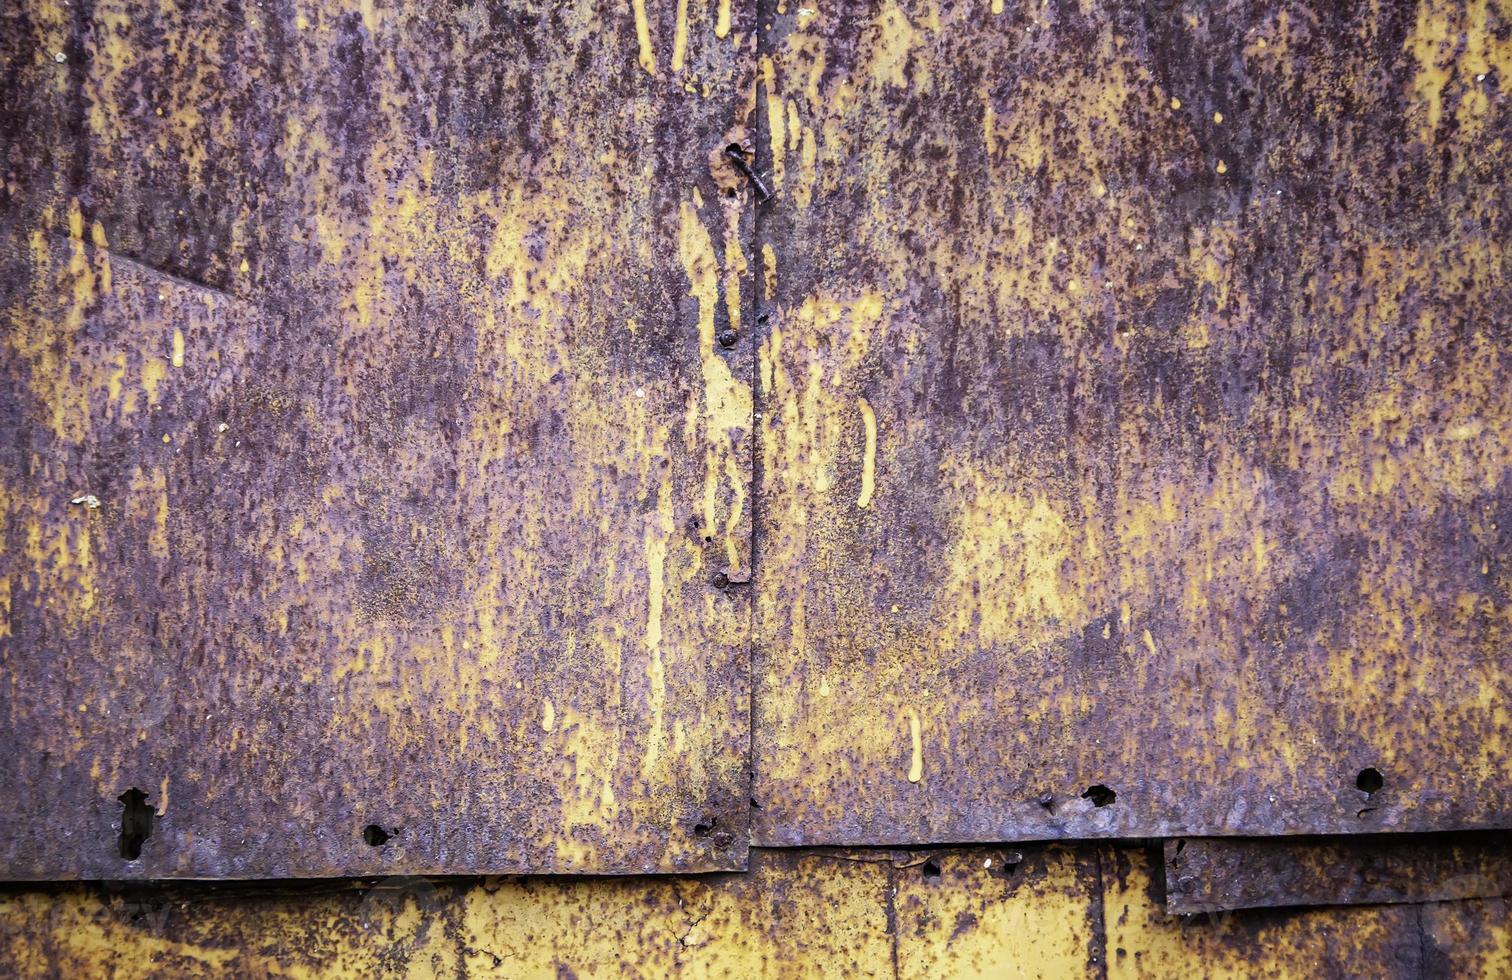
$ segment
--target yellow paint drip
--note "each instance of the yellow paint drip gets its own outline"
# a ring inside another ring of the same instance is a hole
[[[671,66],[673,72],[679,72],[683,69],[685,62],[688,33],[688,0],[677,0],[677,8],[672,59]]]
[[[923,770],[921,721],[916,710],[910,709],[909,722],[911,745],[911,760],[908,775],[909,782],[918,783],[922,778]]]
[[[638,60],[641,67],[649,74],[653,76],[657,75],[657,64],[650,33],[650,29],[644,0],[632,0],[632,4],[639,55]]]
[[[874,411],[865,398],[858,398],[858,405],[863,421],[865,440],[860,491],[857,500],[857,507],[864,509],[870,506],[875,486],[875,464],[877,444],[877,425]]]

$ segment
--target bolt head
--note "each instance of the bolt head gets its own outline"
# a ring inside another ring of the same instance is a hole
[[[713,579],[713,583],[716,588],[725,589],[731,584],[727,574],[724,572],[719,572],[714,575]]]
[[[731,348],[738,342],[738,336],[735,331],[727,329],[719,333],[717,339],[720,345],[726,349]]]

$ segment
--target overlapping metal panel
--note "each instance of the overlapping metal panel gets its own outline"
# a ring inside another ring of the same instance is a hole
[[[1507,826],[1509,623],[1512,619],[1512,308],[1507,171],[1512,124],[1504,14],[1458,4],[940,4],[777,5],[758,80],[777,204],[758,224],[773,324],[760,352],[755,840],[766,845],[923,842],[1130,835],[1343,833]]]
[[[725,147],[743,141],[750,104],[752,10],[585,3],[398,6],[372,3],[158,4],[112,0],[8,6],[4,25],[7,103],[0,385],[4,603],[1,791],[10,802],[0,857],[4,877],[245,877],[396,873],[698,871],[743,866],[748,806],[748,598],[723,584],[749,578],[752,353],[745,322],[751,196]],[[122,797],[135,790],[156,816],[132,817]]]

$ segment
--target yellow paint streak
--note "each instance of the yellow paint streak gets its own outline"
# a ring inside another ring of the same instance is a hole
[[[691,425],[701,429],[705,458],[702,512],[706,534],[720,535],[732,580],[741,581],[747,572],[749,542],[738,533],[749,492],[748,461],[741,453],[749,451],[748,433],[752,423],[752,394],[749,385],[733,376],[728,362],[719,354],[715,333],[715,316],[719,300],[719,269],[709,234],[692,202],[685,201],[680,210],[679,255],[690,284],[689,295],[699,300],[698,329],[703,385],[702,411]]]
[[[667,541],[673,522],[670,488],[665,482],[659,492],[657,512],[645,531],[644,551],[647,571],[648,608],[644,643],[648,654],[648,679],[650,687],[651,731],[645,763],[646,772],[654,769],[660,757],[665,737],[666,676],[662,653],[663,617],[666,594],[666,569]]]
[[[870,506],[875,487],[875,468],[877,444],[877,425],[874,411],[865,398],[860,398],[857,403],[863,420],[865,443],[863,453],[863,460],[860,491],[857,500],[857,507],[864,509]]]
[[[673,50],[671,66],[673,72],[681,72],[684,66],[688,36],[688,0],[677,0],[677,6]]]
[[[543,699],[542,708],[541,727],[543,731],[550,733],[555,730],[556,724],[556,714],[554,705],[551,699]]]
[[[731,29],[731,0],[719,0],[717,10],[715,32],[716,37],[720,39],[727,37]]]
[[[184,366],[185,344],[185,339],[182,330],[176,328],[172,336],[171,357],[171,363],[174,368],[181,368]]]
[[[907,777],[910,782],[917,783],[923,778],[923,756],[921,722],[916,709],[909,709],[909,726],[911,745],[911,759]]]
[[[653,48],[648,19],[644,0],[631,0],[639,53],[639,64],[649,75],[657,76],[657,62]]]

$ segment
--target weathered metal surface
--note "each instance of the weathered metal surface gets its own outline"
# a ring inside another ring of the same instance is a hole
[[[362,891],[274,890],[238,897],[244,888],[107,886],[104,890],[0,895],[0,958],[15,975],[217,976],[223,975],[596,977],[600,976],[775,977],[1099,975],[1101,908],[1095,851],[1034,847],[1012,854],[1002,849],[931,853],[754,851],[748,873],[691,877],[514,879],[456,882],[394,877]]]
[[[751,194],[723,151],[743,139],[752,101],[752,11],[731,4],[241,4],[38,1],[5,7],[0,371],[4,752],[0,790],[8,801],[0,877],[289,876],[404,872],[709,870],[743,865],[748,805],[748,597],[715,583],[749,577],[752,346],[744,338]],[[135,787],[159,813],[136,861],[121,857],[121,796]]]
[[[1404,906],[1261,910],[1218,915],[1172,916],[1162,913],[1156,857],[1136,848],[1024,847],[1015,866],[1008,848],[974,848],[943,852],[751,852],[750,873],[660,877],[445,880],[390,878],[369,887],[320,883],[147,886],[130,883],[40,891],[0,891],[0,965],[13,977],[456,977],[1034,977],[1159,977],[1506,976],[1512,947],[1506,903],[1499,900]]]
[[[1158,856],[1151,851],[1109,847],[1102,852],[1103,896],[1109,979],[1194,977],[1297,978],[1341,977],[1414,978],[1425,975],[1424,967],[1435,950],[1421,929],[1421,907],[1400,905],[1249,910],[1231,913],[1188,916],[1167,915],[1162,909]]]
[[[464,897],[460,935],[464,963],[470,975],[523,977],[598,976],[663,977],[668,976],[719,977],[886,976],[892,973],[893,945],[888,913],[889,867],[866,858],[792,852],[752,852],[749,873],[698,878],[632,879],[611,882],[563,881],[517,881],[470,891]]]
[[[760,353],[755,836],[763,844],[926,842],[1123,835],[1335,833],[1507,826],[1512,563],[1512,291],[1508,291],[1512,145],[1512,9],[1501,3],[993,3],[781,4],[765,13],[758,87],[774,200],[757,225],[772,316]],[[1366,767],[1385,776],[1374,795],[1355,786]]]
[[[911,856],[898,871],[894,888],[898,977],[1100,977],[1104,958],[1098,856],[1092,847],[1034,846],[1015,848],[973,848]]]
[[[1164,843],[1164,876],[1168,912],[1187,913],[1258,907],[1343,904],[1414,903],[1512,895],[1512,838],[1500,831],[1456,834],[1367,835],[1321,838],[1179,838]]]
[[[1480,901],[1462,901],[1427,904],[1419,907],[1424,948],[1423,976],[1435,980],[1456,980],[1467,977],[1504,978],[1512,975],[1512,904],[1504,898]]]

